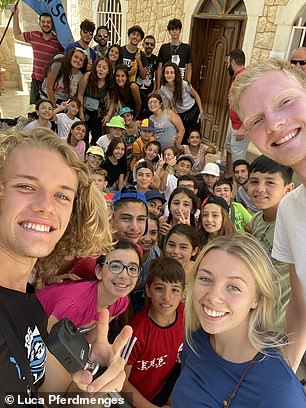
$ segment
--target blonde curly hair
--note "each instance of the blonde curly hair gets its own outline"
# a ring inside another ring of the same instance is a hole
[[[102,195],[95,186],[90,173],[87,167],[78,157],[71,147],[54,132],[45,128],[37,128],[33,130],[28,134],[24,134],[15,128],[1,135],[0,144],[0,201],[5,192],[4,179],[4,170],[13,150],[31,147],[54,151],[60,154],[68,165],[75,171],[78,179],[78,186],[69,223],[66,230],[52,252],[46,257],[39,259],[35,266],[37,273],[37,281],[39,287],[39,282],[56,273],[65,256],[72,256],[79,257],[104,254],[110,250],[112,242],[112,237],[106,203]]]

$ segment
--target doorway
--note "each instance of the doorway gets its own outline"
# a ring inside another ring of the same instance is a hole
[[[246,21],[246,13],[243,0],[227,1],[223,0],[205,0],[199,9],[194,15],[192,21],[191,42],[193,61],[193,65],[192,84],[200,95],[204,110],[205,119],[202,125],[202,133],[206,142],[216,144],[220,150],[223,148],[226,137],[228,122],[228,102],[227,97],[231,82],[227,69],[227,58],[231,50],[237,48],[242,48]]]

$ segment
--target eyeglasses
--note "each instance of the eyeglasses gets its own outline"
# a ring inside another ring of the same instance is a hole
[[[98,33],[97,38],[106,38],[104,39],[108,38],[108,34],[99,34]]]
[[[152,99],[148,101],[148,105],[157,104],[158,103],[162,103],[158,100],[156,99]]]
[[[103,159],[101,156],[90,153],[88,153],[88,157],[89,156],[98,161],[102,161]]]
[[[146,46],[150,47],[148,46],[153,47],[156,45],[154,43],[146,42],[144,42],[145,46]]]
[[[107,265],[111,273],[118,274],[122,273],[125,269],[126,269],[129,276],[134,277],[138,277],[140,273],[140,269],[138,265],[134,264],[125,265],[120,261],[112,260],[114,261],[105,261],[102,265],[106,264]]]
[[[306,60],[291,60],[291,62],[290,60],[291,64],[297,65],[298,64],[302,66],[306,65]]]
[[[82,30],[84,34],[86,34],[93,35],[93,31],[86,30]]]

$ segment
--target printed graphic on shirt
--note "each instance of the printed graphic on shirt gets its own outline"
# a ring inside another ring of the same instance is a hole
[[[43,341],[40,333],[36,325],[33,332],[29,326],[27,332],[25,336],[25,346],[27,350],[27,356],[29,360],[30,364],[31,371],[33,376],[33,382],[34,384],[38,381],[44,376],[45,372],[46,347]]]

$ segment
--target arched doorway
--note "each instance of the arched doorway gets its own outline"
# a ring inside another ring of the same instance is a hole
[[[227,57],[230,51],[235,48],[242,48],[244,34],[247,17],[246,9],[243,0],[204,0],[193,15],[192,22],[192,30],[191,41],[193,60],[193,67],[192,84],[198,92],[200,96],[204,107],[205,115],[205,121],[202,129],[204,138],[209,142],[215,143],[219,148],[223,147],[226,136],[228,120],[228,109],[227,96],[231,81],[226,68],[227,62]]]

